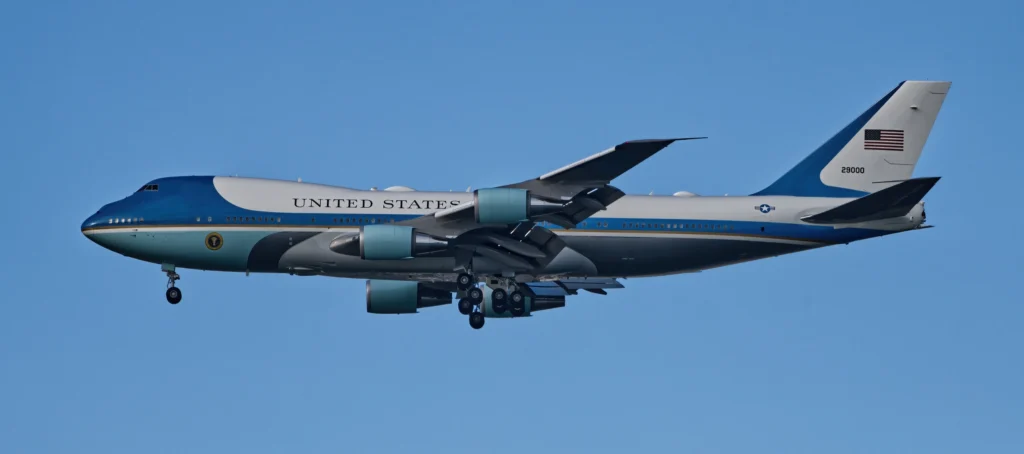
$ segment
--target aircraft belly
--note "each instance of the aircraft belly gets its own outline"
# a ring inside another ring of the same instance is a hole
[[[706,238],[658,238],[565,236],[568,246],[589,258],[597,268],[599,277],[622,277],[669,274],[691,272],[809,249],[809,246],[777,242]]]

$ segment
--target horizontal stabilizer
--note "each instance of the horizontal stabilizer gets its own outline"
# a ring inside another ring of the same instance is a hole
[[[908,214],[923,198],[938,181],[941,177],[927,177],[908,180],[857,199],[824,212],[803,218],[804,222],[820,224],[842,224],[857,223],[899,217]]]

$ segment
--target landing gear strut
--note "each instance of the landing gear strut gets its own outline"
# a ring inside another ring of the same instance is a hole
[[[171,304],[178,304],[182,298],[182,292],[175,286],[176,282],[181,277],[172,269],[170,270],[165,270],[168,277],[167,289],[165,294],[167,301]]]

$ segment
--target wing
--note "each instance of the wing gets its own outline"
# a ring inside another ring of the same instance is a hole
[[[505,189],[526,190],[537,205],[545,204],[542,210],[519,221],[546,221],[567,229],[571,228],[622,197],[624,193],[609,184],[612,180],[676,141],[701,139],[705,137],[681,138],[628,141],[534,179],[498,187]],[[476,211],[478,200],[474,201],[405,222],[423,233],[436,237],[453,238],[471,230],[486,227],[488,223],[481,223]]]
[[[629,141],[533,179],[495,188],[481,189],[475,192],[473,201],[395,224],[415,228],[417,241],[431,242],[430,251],[415,256],[455,256],[456,269],[471,269],[474,257],[482,257],[497,264],[503,270],[516,273],[541,270],[558,257],[565,247],[565,242],[550,230],[537,224],[544,221],[568,229],[606,208],[625,194],[611,185],[611,181],[676,141],[700,139],[704,137]],[[360,235],[344,235],[333,240],[330,247],[334,252],[353,254],[360,250]],[[562,260],[576,260],[570,250]]]
[[[608,186],[611,181],[676,141],[704,139],[707,137],[687,137],[689,138],[655,139],[628,141],[533,179],[502,187],[529,189],[534,196],[552,199],[561,199],[570,198],[583,190]]]

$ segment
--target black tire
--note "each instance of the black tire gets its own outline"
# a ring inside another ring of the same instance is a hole
[[[461,298],[457,304],[459,312],[464,315],[468,315],[472,313],[475,306],[470,300],[466,298]]]
[[[513,291],[513,292],[509,294],[509,300],[511,303],[518,304],[523,302],[525,298],[524,294],[521,292],[517,291]]]
[[[504,314],[508,309],[509,305],[507,299],[497,300],[492,298],[491,304],[491,308],[495,314]]]
[[[469,320],[470,326],[474,329],[480,329],[484,326],[485,320],[484,315],[479,312],[474,312],[469,315]]]
[[[474,284],[474,280],[472,276],[466,273],[460,273],[457,277],[456,281],[458,289],[463,291],[468,289]]]
[[[483,294],[482,290],[478,287],[472,287],[467,290],[467,298],[474,304],[480,304],[483,300]]]
[[[525,304],[525,298],[520,298],[519,302],[510,301],[509,306],[509,312],[513,317],[517,317],[525,315],[526,311]]]
[[[507,302],[508,293],[504,289],[499,288],[492,290],[492,303],[501,302]]]
[[[176,287],[171,287],[167,289],[166,294],[167,301],[171,304],[178,304],[182,298],[182,294],[180,290]]]

